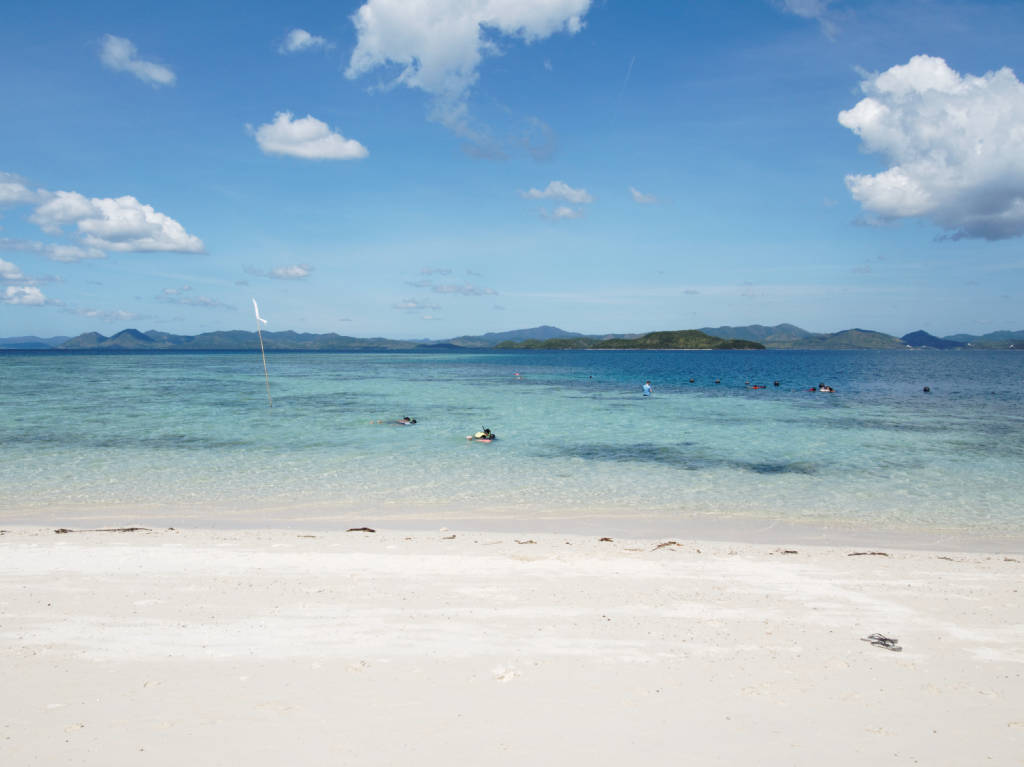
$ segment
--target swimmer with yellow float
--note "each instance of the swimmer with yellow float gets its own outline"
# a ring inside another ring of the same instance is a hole
[[[479,431],[472,435],[469,435],[465,438],[470,441],[490,443],[496,439],[496,435],[488,428],[485,428],[481,431]]]

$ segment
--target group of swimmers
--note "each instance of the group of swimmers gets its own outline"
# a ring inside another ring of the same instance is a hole
[[[466,437],[467,441],[492,442],[498,437],[488,427]],[[370,422],[374,424],[384,424],[408,426],[415,425],[417,420],[406,416],[401,419],[393,421],[378,420]],[[813,387],[808,391],[835,393],[835,389],[831,386],[820,382],[817,388]],[[642,386],[642,392],[644,397],[652,396],[653,392],[651,381],[647,379]],[[765,385],[754,385],[747,381],[746,386],[752,389],[761,389],[768,387]],[[773,386],[780,387],[780,381],[773,381]],[[720,379],[716,379],[715,384],[720,383]],[[695,382],[692,377],[690,383]],[[929,391],[926,386],[925,391]]]
[[[831,386],[820,382],[817,387],[812,387],[807,391],[816,392],[820,392],[835,393],[836,390]],[[653,392],[651,381],[647,380],[642,386],[642,392],[644,397],[652,396]],[[751,389],[766,389],[768,385],[758,384],[753,384],[749,381],[745,381],[745,387]],[[780,387],[780,381],[776,380],[772,382],[774,387]],[[715,379],[714,384],[721,384],[721,379]],[[690,378],[688,383],[694,383],[696,379]],[[930,391],[928,387],[923,390],[926,392]]]

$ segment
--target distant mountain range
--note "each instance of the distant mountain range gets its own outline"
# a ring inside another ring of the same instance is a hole
[[[899,338],[875,331],[854,328],[834,333],[814,333],[790,324],[773,326],[758,325],[709,327],[685,331],[661,331],[645,334],[619,334],[587,335],[545,326],[435,341],[407,341],[382,338],[359,338],[331,333],[263,332],[263,340],[266,350],[313,351],[444,350],[504,348],[752,348],[813,350],[926,348],[948,350],[991,349],[1024,349],[1024,331],[997,331],[983,335],[960,334],[939,338],[922,330],[914,331]],[[150,350],[213,351],[255,350],[259,348],[257,333],[248,331],[217,331],[193,335],[177,335],[155,330],[126,329],[108,337],[94,331],[74,337],[58,336],[47,338],[32,336],[0,338],[0,350]]]
[[[35,336],[18,336],[20,337],[0,338],[0,349],[23,349],[27,350],[40,349],[52,349],[69,340],[69,336],[57,336],[49,338],[42,338]]]
[[[701,328],[702,332],[712,335],[760,342],[770,349],[873,349],[898,348],[965,349],[969,348],[992,349],[1024,349],[1024,330],[1014,331],[998,331],[983,335],[959,334],[940,338],[921,330],[908,333],[899,338],[875,331],[854,329],[831,333],[813,333],[788,323],[771,327],[756,325],[733,327]]]

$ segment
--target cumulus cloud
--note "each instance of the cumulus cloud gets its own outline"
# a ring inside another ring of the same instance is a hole
[[[257,128],[247,127],[265,154],[277,154],[310,159],[361,159],[368,156],[368,150],[356,140],[347,139],[337,132],[332,132],[327,124],[309,115],[296,120],[291,112],[279,112],[272,123],[263,124]]]
[[[0,204],[37,203],[41,198],[41,192],[29,189],[23,180],[16,175],[0,171]]]
[[[391,84],[423,90],[434,98],[432,118],[457,130],[465,127],[467,114],[466,101],[469,91],[478,79],[478,67],[485,54],[500,54],[495,38],[502,36],[521,39],[530,44],[559,32],[578,33],[592,0],[548,0],[544,2],[523,2],[519,0],[436,0],[420,3],[409,3],[404,0],[367,0],[352,17],[357,34],[357,42],[345,73],[348,78],[354,79],[377,68],[392,64],[402,68]]]
[[[100,57],[103,64],[114,71],[123,71],[131,73],[139,79],[155,87],[163,85],[173,85],[176,79],[174,72],[167,68],[158,64],[138,58],[138,52],[135,45],[128,39],[108,34],[102,39]]]
[[[106,253],[94,247],[84,248],[74,245],[55,243],[45,243],[34,241],[6,238],[0,238],[0,251],[14,251],[35,253],[53,261],[64,262],[72,262],[89,259],[100,259],[106,257]]]
[[[630,186],[629,191],[634,201],[639,204],[652,204],[657,202],[656,196],[643,193],[634,187]]]
[[[865,151],[880,154],[891,167],[877,174],[849,174],[845,179],[849,191],[868,213],[886,220],[917,217],[926,218],[951,234],[950,238],[1002,239],[1024,235],[1024,96],[1024,86],[1008,67],[980,76],[958,74],[941,58],[918,54],[907,63],[867,77],[860,85],[866,96],[851,109],[839,113],[838,121],[861,138]]]
[[[309,276],[313,270],[313,266],[306,264],[295,264],[286,266],[276,267],[269,270],[264,270],[249,266],[245,267],[245,271],[251,275],[275,279],[289,280],[302,279]]]
[[[541,190],[534,188],[522,193],[524,197],[533,199],[560,198],[575,204],[586,203],[590,203],[593,199],[589,193],[584,189],[575,189],[561,181],[551,181],[545,189]]]
[[[129,195],[116,198],[88,198],[76,192],[57,191],[35,209],[30,219],[45,231],[52,234],[60,233],[63,226],[74,224],[81,240],[88,247],[105,251],[126,252],[176,252],[199,253],[204,252],[204,245],[199,238],[187,233],[180,223]],[[55,260],[75,260],[100,256],[83,251],[77,254],[67,251]]]
[[[289,54],[313,49],[330,47],[328,41],[323,37],[312,35],[304,29],[296,28],[289,32],[280,46],[278,50],[280,54]]]
[[[0,259],[0,280],[7,281],[19,281],[24,279],[24,275],[16,265],[10,262]]]
[[[6,287],[0,295],[0,302],[16,305],[38,306],[45,305],[48,301],[39,288],[32,286],[16,286],[12,285]]]

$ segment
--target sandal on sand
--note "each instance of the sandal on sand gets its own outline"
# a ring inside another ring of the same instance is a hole
[[[875,633],[861,639],[875,646],[878,646],[896,652],[901,652],[903,648],[898,645],[898,639],[888,637]]]

